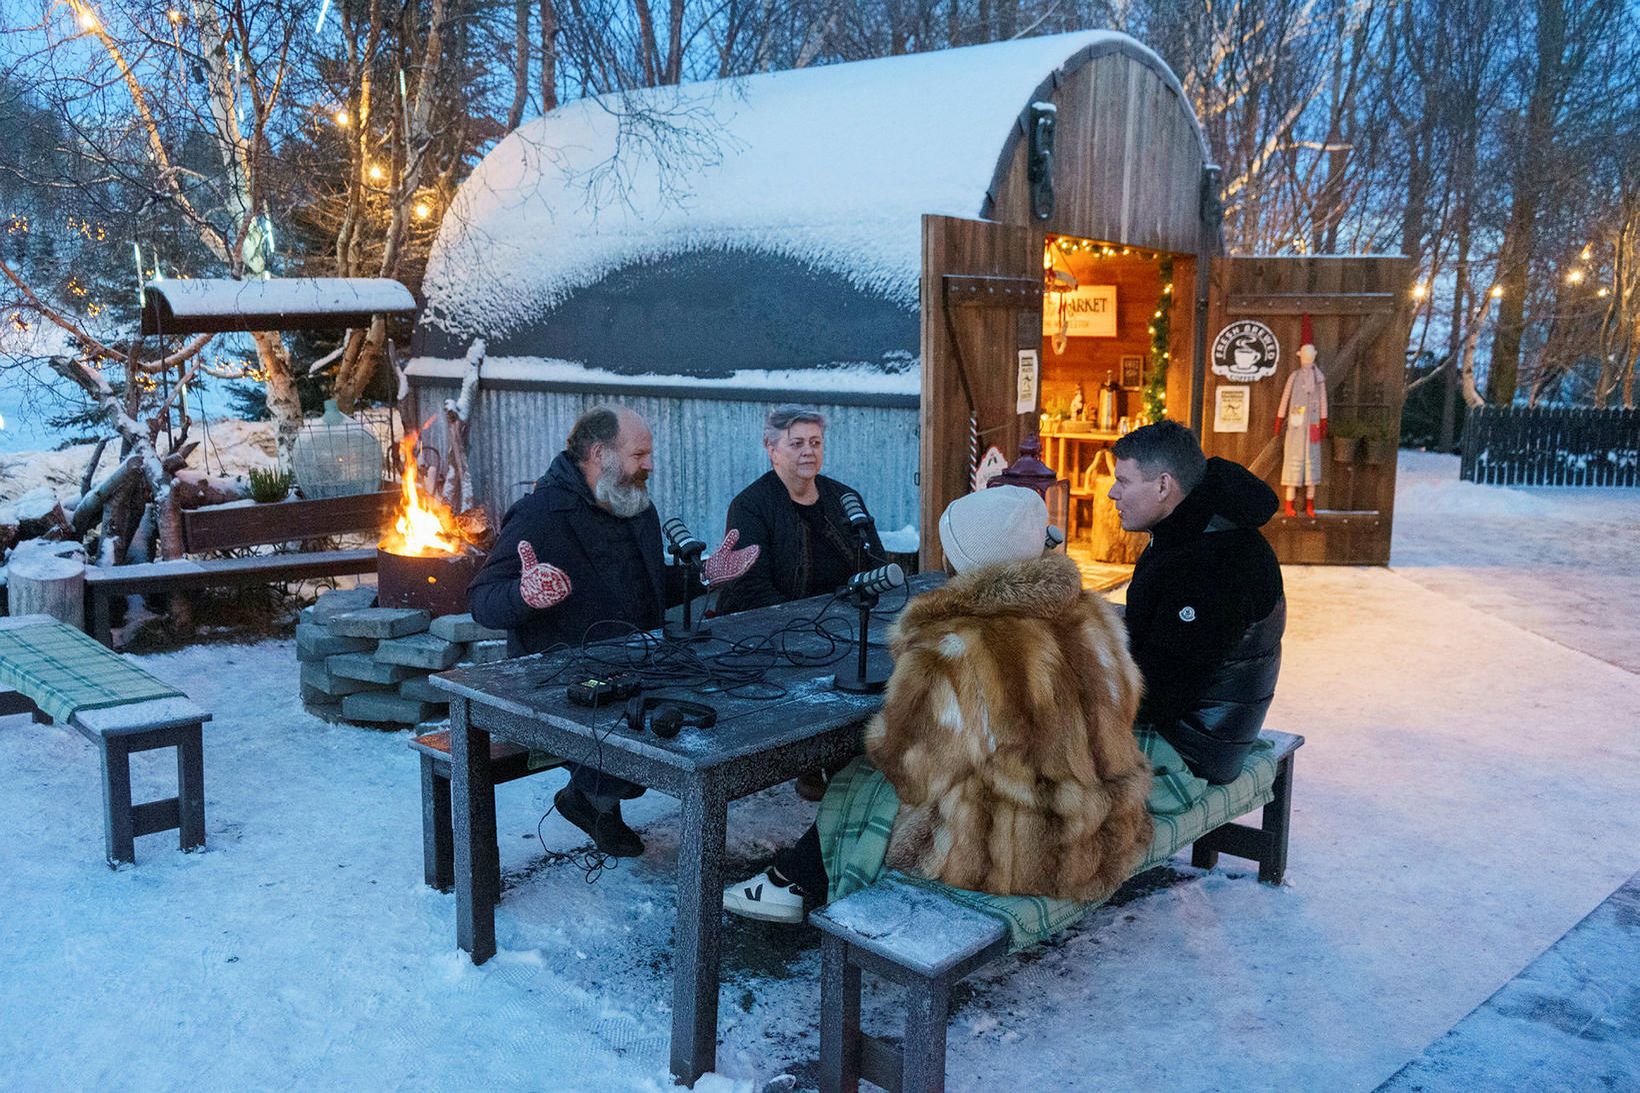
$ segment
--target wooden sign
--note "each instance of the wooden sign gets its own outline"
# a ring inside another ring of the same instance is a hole
[[[1117,337],[1116,313],[1117,303],[1116,285],[1085,285],[1068,292],[1053,292],[1046,294],[1043,318],[1043,334],[1051,336],[1059,333],[1062,312],[1066,327],[1065,334],[1072,337]]]

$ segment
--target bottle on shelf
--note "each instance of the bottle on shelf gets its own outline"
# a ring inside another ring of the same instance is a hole
[[[1076,385],[1075,391],[1070,403],[1069,412],[1070,421],[1081,420],[1085,403],[1084,395],[1081,382]]]
[[[1119,385],[1115,383],[1112,372],[1107,371],[1107,379],[1100,389],[1098,413],[1098,429],[1109,432],[1115,428],[1118,415],[1117,409],[1120,389]]]

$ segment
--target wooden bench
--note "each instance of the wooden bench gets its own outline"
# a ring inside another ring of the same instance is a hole
[[[200,560],[184,559],[109,567],[87,567],[85,619],[89,633],[112,648],[111,601],[116,596],[165,593],[200,588],[239,586],[374,572],[378,565],[375,545],[359,549],[263,554],[248,557]],[[389,523],[400,494],[392,490],[352,496],[262,504],[215,506],[182,512],[183,546],[188,554],[254,546],[262,546],[353,533],[377,534]]]
[[[423,834],[424,880],[427,885],[440,891],[450,891],[454,884],[454,844],[451,787],[451,754],[450,731],[444,730],[418,736],[410,741],[410,747],[420,754]],[[528,749],[502,740],[492,740],[490,748],[491,779],[494,786],[562,766],[561,761],[531,769]],[[498,863],[490,874],[499,877]]]
[[[862,1078],[884,1089],[909,1093],[944,1089],[949,994],[954,983],[1009,952],[1008,930],[1001,919],[958,903],[936,891],[889,876],[812,914],[809,920],[822,931],[820,1089],[826,1093],[857,1090]],[[1190,843],[1195,867],[1212,868],[1221,852],[1257,861],[1260,881],[1280,885],[1286,866],[1294,755],[1303,737],[1266,731],[1278,767],[1271,799],[1263,806],[1260,828],[1227,822],[1206,831],[1180,830],[1170,854]],[[862,969],[900,985],[905,991],[904,1035],[900,1046],[863,1032],[860,1023]]]
[[[98,747],[101,768],[106,857],[111,867],[135,862],[134,837],[176,829],[182,851],[205,846],[202,726],[212,716],[184,697],[146,698],[120,705],[77,710],[68,723]],[[167,747],[176,749],[178,790],[176,797],[133,804],[129,755]],[[51,723],[26,691],[0,691],[0,713],[32,712],[37,722]],[[39,624],[61,625],[43,615],[0,619],[0,629]],[[115,653],[98,650],[101,656],[116,657]]]

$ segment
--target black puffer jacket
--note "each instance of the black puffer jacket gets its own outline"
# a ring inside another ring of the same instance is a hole
[[[1217,784],[1235,779],[1272,700],[1280,665],[1280,645],[1286,619],[1282,575],[1273,551],[1259,530],[1275,513],[1278,501],[1272,489],[1238,464],[1213,457],[1202,482],[1152,532],[1152,541],[1137,563],[1128,593],[1126,618],[1131,650],[1147,685],[1137,721],[1151,724],[1178,750],[1198,776]]]
[[[738,546],[760,545],[760,555],[748,572],[721,593],[716,610],[724,614],[787,602],[811,594],[807,589],[813,560],[804,522],[779,476],[771,469],[731,500],[725,528],[740,531]],[[852,559],[860,539],[843,514],[841,499],[851,488],[822,474],[816,477],[824,533],[838,553]],[[867,529],[860,567],[866,570],[885,563],[883,546],[874,528]]]
[[[598,506],[581,471],[567,451],[559,454],[531,493],[509,508],[489,557],[468,588],[469,609],[480,625],[508,631],[510,656],[544,651],[559,643],[577,647],[589,636],[595,640],[620,635],[623,623],[644,630],[661,626],[663,609],[682,600],[681,570],[664,565],[658,516],[652,506],[631,518],[620,518]],[[573,590],[563,602],[542,611],[524,603],[519,586],[521,564],[516,548],[522,539],[530,540],[538,560],[565,570]],[[589,626],[606,621],[616,624],[597,628],[589,634]]]

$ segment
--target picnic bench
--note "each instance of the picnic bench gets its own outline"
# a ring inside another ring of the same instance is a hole
[[[31,709],[36,719],[68,723],[97,746],[101,763],[106,854],[110,866],[135,862],[134,837],[176,829],[184,852],[205,845],[202,726],[212,716],[175,689],[71,627],[43,615],[0,618],[0,712],[24,712]],[[129,755],[168,747],[176,750],[179,791],[175,797],[133,804]]]
[[[451,734],[448,729],[416,736],[408,743],[420,756],[423,834],[424,880],[425,884],[442,892],[449,892],[454,884],[454,837],[451,786]],[[562,766],[561,760],[530,766],[530,750],[497,738],[490,743],[490,782],[492,787]],[[497,846],[497,859],[486,875],[499,879],[499,850]],[[496,891],[494,897],[498,902],[501,892]]]
[[[947,1024],[951,986],[975,971],[1014,952],[1024,931],[995,910],[1005,902],[888,871],[870,886],[838,899],[809,917],[822,932],[820,1089],[825,1093],[857,1090],[861,1078],[894,1092],[944,1089]],[[1134,875],[1158,866],[1189,843],[1194,867],[1213,868],[1221,852],[1258,862],[1260,882],[1280,885],[1286,868],[1294,757],[1303,737],[1266,730],[1260,737],[1268,745],[1251,754],[1241,776],[1227,785],[1210,787],[1205,796],[1184,814],[1157,817],[1154,841]],[[905,989],[904,1032],[900,1046],[861,1031],[861,973],[864,969]],[[1262,805],[1261,825],[1255,828],[1231,821]]]
[[[117,596],[166,593],[191,589],[237,586],[375,572],[378,554],[374,544],[366,548],[260,554],[242,558],[188,559],[87,568],[85,589],[87,630],[103,644],[112,648],[111,600]],[[182,512],[183,549],[188,554],[276,544],[354,533],[376,534],[387,525],[398,502],[398,491],[387,491],[322,499],[214,506]]]

